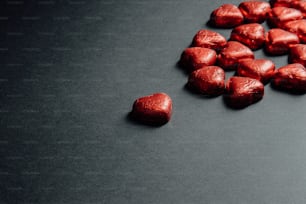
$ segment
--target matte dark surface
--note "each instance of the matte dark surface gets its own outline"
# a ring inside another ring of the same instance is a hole
[[[193,0],[188,1],[136,0],[129,1],[117,0],[100,1],[68,0],[57,1],[51,0],[21,1],[2,1],[0,16],[1,33],[0,56],[0,136],[0,203],[96,203],[119,204],[132,203],[191,204],[196,203],[219,204],[300,204],[306,202],[306,124],[306,95],[292,95],[274,90],[268,84],[265,88],[265,95],[262,101],[243,110],[233,110],[226,107],[221,97],[205,98],[190,92],[184,87],[188,76],[176,66],[181,53],[191,42],[193,36],[200,28],[205,28],[211,11],[223,3],[233,3],[238,5],[240,1],[217,1]],[[160,127],[151,127],[134,123],[127,116],[136,98],[160,91],[168,93],[173,98],[173,117],[169,123]],[[287,56],[270,57],[279,68],[287,63]],[[229,38],[230,30],[214,29]],[[260,49],[256,54],[257,58],[266,57]],[[227,76],[231,76],[233,72],[227,72]]]

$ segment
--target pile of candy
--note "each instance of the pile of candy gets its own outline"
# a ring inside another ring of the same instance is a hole
[[[212,11],[210,16],[209,23],[212,27],[223,28],[233,28],[228,42],[224,36],[217,32],[206,29],[199,30],[193,38],[192,45],[184,50],[179,63],[182,68],[189,72],[188,83],[188,87],[197,92],[209,96],[214,96],[223,95],[226,102],[230,107],[237,108],[244,108],[262,99],[264,95],[264,85],[271,81],[273,87],[290,92],[299,93],[306,93],[306,18],[306,0],[271,0],[269,3],[264,1],[254,0],[240,3],[238,7],[232,4],[224,4]],[[152,95],[143,97],[138,99],[134,102],[132,113],[137,120],[152,124],[164,124],[170,120],[172,109],[172,104],[171,99],[166,93],[157,93]],[[253,51],[263,48],[267,55],[283,55],[288,54],[288,60],[290,64],[276,69],[274,63],[268,59],[255,59]],[[237,73],[225,82],[225,70],[233,70]],[[267,32],[262,25],[265,20],[271,29]]]

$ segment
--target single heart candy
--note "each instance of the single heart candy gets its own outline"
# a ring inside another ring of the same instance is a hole
[[[273,28],[275,29],[270,29],[266,34],[265,46],[265,50],[268,54],[273,55],[278,55],[287,54],[289,50],[289,49],[292,45],[297,44],[299,43],[299,39],[297,35],[279,28]]]
[[[238,7],[243,15],[246,22],[249,23],[261,23],[265,21],[266,19],[267,14],[271,9],[270,5],[268,2],[262,1],[247,1],[240,3]]]
[[[225,81],[224,83],[225,78],[225,74],[223,69],[217,66],[204,66],[200,69],[196,70],[191,73],[188,79],[188,86],[194,90],[202,94],[204,94],[210,96],[214,96],[219,95],[223,93],[225,88]]]
[[[229,78],[229,79],[226,84],[226,92],[224,96],[225,101],[227,105],[233,108],[237,108],[238,109],[243,108],[257,102],[263,98],[264,92],[264,86],[260,81],[247,77],[243,77],[236,76]]]
[[[151,125],[162,125],[166,123],[170,120],[172,113],[172,102],[171,97],[164,93],[154,93],[154,94],[142,97],[135,100],[131,114],[134,119],[140,122]]]
[[[193,39],[192,46],[197,47],[203,47],[212,49],[217,50],[217,51],[221,49],[225,46],[227,42],[225,38],[225,37],[218,33],[210,30],[202,29],[197,32]]]
[[[272,27],[276,27],[281,28],[283,23],[294,20],[302,19],[303,17],[302,13],[298,10],[293,8],[283,7],[274,7],[276,8],[272,8],[268,13],[268,17],[267,18],[268,24]]]
[[[181,56],[180,63],[181,65],[189,71],[197,70],[198,69],[203,66],[207,66],[214,65],[216,61],[216,55],[217,57],[216,51],[208,48],[196,47],[192,47],[190,48],[186,48],[182,54]]]
[[[305,93],[306,91],[306,70],[304,66],[298,63],[293,63],[295,64],[291,64],[278,68],[280,69],[277,69],[274,75],[272,80],[272,84],[275,88],[291,92],[298,93]]]
[[[244,18],[241,12],[238,8],[238,7],[232,4],[223,4],[212,12],[210,18],[210,24],[216,27],[229,28],[230,28],[234,27],[243,23],[244,19]]]
[[[240,60],[248,58],[254,59],[254,54],[251,50],[251,49],[244,45],[236,41],[229,41],[225,47],[221,50],[217,58],[217,62],[219,66],[226,70],[235,70],[237,67]]]
[[[251,49],[254,50],[258,49],[262,47],[265,41],[265,31],[264,27],[260,24],[256,23],[249,23],[251,24],[246,24],[238,26],[233,29],[231,33],[230,40],[234,41],[238,41],[247,46]]]
[[[274,73],[275,69],[275,65],[271,60],[263,59],[244,59],[246,60],[241,60],[238,66],[237,71],[238,76],[241,76],[248,77],[256,79],[260,81],[264,84],[268,83],[269,81],[272,77]]]

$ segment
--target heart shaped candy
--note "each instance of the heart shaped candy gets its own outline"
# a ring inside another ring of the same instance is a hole
[[[273,7],[268,13],[267,21],[270,26],[273,27],[278,27],[278,28],[282,27],[282,24],[289,21],[301,19],[303,18],[303,16],[302,12],[298,10],[293,8],[283,7]]]
[[[261,100],[264,94],[264,86],[260,81],[248,77],[244,77],[234,76],[229,79],[226,84],[226,93],[224,96],[225,101],[230,107],[239,109],[248,106]]]
[[[254,1],[250,0],[252,1],[247,1],[240,3],[238,7],[243,15],[245,19],[246,22],[251,23],[261,23],[265,21],[266,19],[267,14],[271,9],[271,7],[269,3],[268,2],[260,1]]]
[[[300,20],[296,20],[287,22],[282,25],[282,27],[283,29],[295,34],[299,37],[301,43],[306,43],[306,19],[302,19]]]
[[[229,41],[225,47],[221,50],[217,58],[217,62],[219,66],[226,70],[234,70],[237,68],[239,61],[240,60],[248,58],[254,59],[254,53],[246,46],[236,41]]]
[[[275,88],[295,93],[305,93],[306,91],[306,70],[304,66],[298,63],[294,63],[278,68],[280,69],[277,69],[274,75],[272,80],[272,84]]]
[[[238,26],[233,29],[231,33],[230,40],[235,41],[241,42],[243,44],[247,46],[251,49],[254,50],[258,49],[262,47],[265,41],[265,31],[264,27],[260,24],[256,23],[249,23],[251,24],[246,24]]]
[[[172,102],[171,97],[164,93],[154,93],[154,94],[142,97],[135,100],[131,114],[134,119],[140,122],[151,125],[162,125],[166,123],[170,120],[172,113]]]
[[[210,18],[210,24],[216,27],[229,28],[230,28],[234,27],[243,23],[244,18],[241,12],[238,8],[238,7],[232,4],[223,4],[212,12]]]
[[[224,83],[225,78],[225,74],[223,69],[217,66],[205,66],[200,69],[194,71],[189,75],[188,82],[189,87],[202,94],[213,96],[219,95],[223,93],[225,88],[225,81]]]
[[[203,47],[212,49],[217,50],[217,51],[221,49],[225,46],[227,42],[225,38],[225,37],[218,33],[210,30],[202,29],[197,32],[193,39],[192,46],[197,47]]]
[[[299,39],[297,35],[293,33],[277,28],[273,28],[275,29],[271,29],[266,33],[265,50],[268,54],[273,55],[282,55],[288,53],[289,49],[292,45],[297,44],[299,43]]]
[[[208,48],[198,47],[191,47],[185,49],[181,56],[180,63],[181,65],[189,71],[197,70],[198,69],[203,66],[207,66],[214,65],[216,61],[216,55],[217,57],[216,51]]]
[[[275,69],[275,65],[271,60],[263,59],[244,59],[246,60],[241,60],[238,66],[237,71],[238,76],[241,76],[248,77],[256,79],[260,81],[264,84],[268,83],[269,81],[272,77],[274,73]]]

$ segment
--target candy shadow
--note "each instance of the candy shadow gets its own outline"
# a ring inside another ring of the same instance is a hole
[[[189,85],[188,84],[187,82],[183,87],[183,90],[187,92],[193,96],[197,98],[209,99],[213,99],[218,97],[222,95],[223,94],[215,95],[208,95],[202,94],[197,91]]]
[[[306,94],[306,91],[292,90],[280,89],[282,88],[277,87],[272,83],[270,83],[270,87],[275,91],[281,93],[290,94],[288,95],[297,96],[302,96]]]
[[[176,63],[175,66],[175,68],[182,72],[184,75],[188,76],[190,73],[190,71],[184,66],[183,65],[181,62],[180,58]]]
[[[237,111],[245,109],[247,107],[249,106],[239,107],[235,107],[230,104],[232,103],[230,103],[228,98],[227,97],[223,95],[222,98],[223,103],[226,108],[232,110]]]
[[[224,106],[228,109],[231,110],[238,111],[243,110],[249,107],[250,106],[257,104],[258,102],[262,100],[262,99],[259,100],[251,104],[242,106],[233,106],[229,100],[229,98],[227,98],[224,94],[222,98]]]
[[[188,46],[183,50],[181,52],[179,56],[179,58],[176,63],[175,66],[175,68],[181,71],[186,75],[189,75],[190,73],[190,72],[186,66],[185,67],[181,61],[182,56],[185,49],[189,48],[194,47],[193,44],[193,39],[192,39]]]
[[[151,128],[157,128],[161,127],[167,123],[157,124],[151,123],[138,120],[138,119],[133,116],[132,112],[130,112],[126,114],[125,119],[126,122],[132,125],[139,126],[141,126]]]
[[[209,20],[203,25],[206,27],[210,29],[218,30],[231,29],[233,28],[226,28],[218,27],[214,25],[213,24],[211,20]]]

